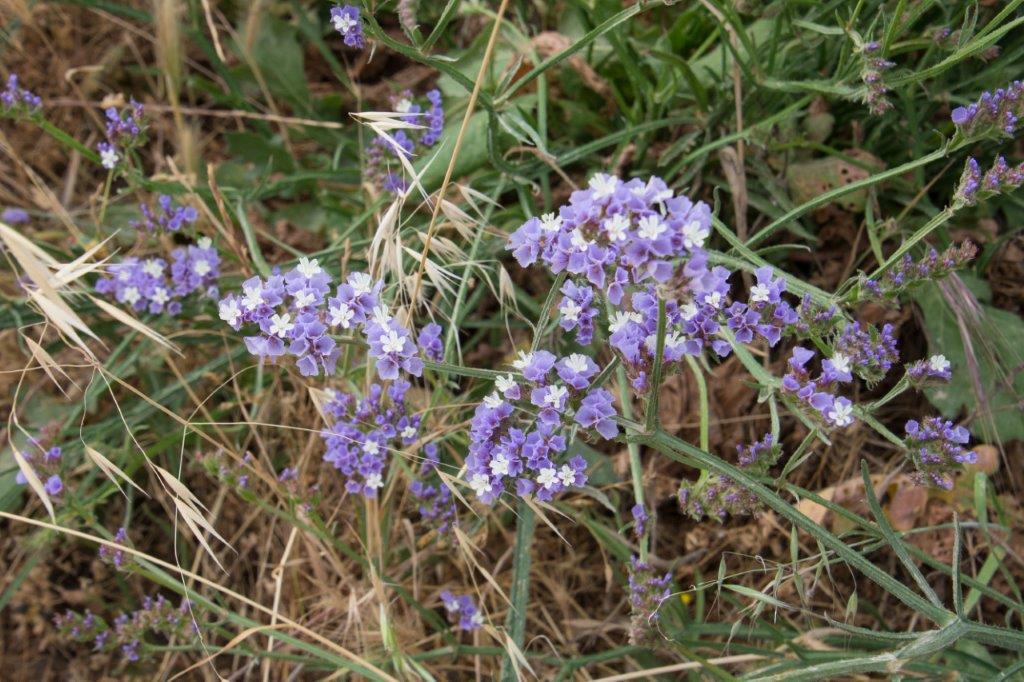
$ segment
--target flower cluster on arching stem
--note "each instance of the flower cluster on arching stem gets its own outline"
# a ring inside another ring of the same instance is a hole
[[[494,388],[476,408],[470,426],[470,442],[465,464],[465,477],[478,499],[490,505],[505,491],[520,496],[535,495],[544,502],[566,489],[582,487],[587,481],[585,459],[577,454],[564,462],[568,444],[565,432],[577,426],[584,434],[595,433],[605,439],[614,438],[618,433],[612,397],[608,390],[591,386],[599,368],[588,355],[572,354],[560,359],[548,351],[538,350],[527,353],[522,351],[513,365],[521,376],[510,374],[495,379]]]
[[[95,286],[96,291],[128,306],[137,313],[177,315],[181,312],[183,301],[192,294],[198,293],[207,299],[216,299],[220,295],[217,283],[219,278],[221,257],[209,238],[201,237],[196,243],[173,249],[170,261],[159,257],[126,257],[121,262],[110,265],[107,270],[107,276],[99,279]]]
[[[332,333],[361,331],[375,361],[378,374],[382,380],[397,380],[400,371],[416,376],[421,376],[423,365],[418,349],[408,329],[394,318],[389,308],[379,299],[384,283],[363,272],[352,272],[332,293],[332,278],[315,259],[302,257],[294,267],[284,272],[276,267],[268,278],[255,276],[243,282],[241,294],[230,293],[219,302],[219,317],[238,332],[244,329],[254,332],[243,337],[250,354],[262,358],[277,359],[285,355],[297,358],[297,367],[303,376],[329,375],[334,373],[340,353]]]
[[[653,641],[656,624],[660,619],[659,608],[671,595],[671,572],[659,575],[651,565],[633,556],[628,567],[628,595],[631,608],[631,621],[629,631],[630,644],[641,645]]]
[[[953,488],[953,474],[961,470],[963,465],[977,462],[977,453],[964,447],[970,440],[970,434],[967,429],[939,417],[928,417],[922,421],[910,420],[905,424],[906,446],[909,455],[916,469],[915,477],[920,484],[933,486],[948,490]]]
[[[42,106],[42,99],[28,90],[19,86],[19,77],[13,73],[8,76],[5,87],[0,93],[0,116],[13,117],[27,117],[38,113]]]
[[[143,646],[147,641],[146,635],[159,637],[165,640],[172,639],[187,641],[199,632],[192,615],[193,605],[187,600],[183,600],[178,607],[161,595],[154,598],[146,596],[137,610],[118,614],[110,624],[90,611],[80,613],[70,610],[54,617],[54,624],[62,635],[73,640],[91,644],[95,652],[119,652],[125,663],[139,662],[144,652]]]
[[[106,121],[105,135],[106,139],[98,144],[97,149],[100,155],[101,165],[108,170],[113,170],[121,164],[126,153],[145,144],[147,124],[143,105],[133,99],[122,109],[113,106],[106,108],[104,113]]]
[[[370,386],[366,396],[361,398],[351,393],[328,389],[329,399],[322,408],[329,425],[320,433],[325,445],[324,459],[345,477],[345,488],[348,492],[374,499],[385,482],[388,462],[392,452],[403,451],[417,441],[421,419],[419,415],[410,414],[406,402],[410,382],[400,378],[385,386],[375,383]]]

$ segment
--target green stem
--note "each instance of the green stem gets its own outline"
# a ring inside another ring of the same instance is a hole
[[[632,442],[627,442],[633,492],[635,503],[640,505],[646,510],[643,482],[643,471],[639,444]],[[625,418],[632,420],[633,416],[632,402],[626,374],[624,367],[620,362],[617,368],[621,409]],[[649,526],[639,541],[639,553],[641,561],[646,561],[648,552]]]
[[[652,373],[650,380],[650,388],[651,392],[648,402],[646,414],[646,431],[651,434],[657,429],[658,421],[658,406],[663,362],[666,327],[666,304],[664,298],[659,298],[658,307],[657,333]]]
[[[531,551],[536,520],[534,511],[524,498],[517,504],[517,525],[513,565],[513,574],[510,595],[511,604],[506,621],[506,629],[509,636],[521,652],[524,641],[527,602],[529,596],[531,557]],[[504,658],[501,677],[502,682],[514,682],[518,676],[510,656],[506,654]]]

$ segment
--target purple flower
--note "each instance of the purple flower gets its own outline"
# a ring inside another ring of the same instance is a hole
[[[533,382],[543,382],[545,378],[556,362],[556,356],[547,351],[541,350],[528,353],[520,352],[517,360],[513,362],[513,366],[522,373],[527,380]]]
[[[635,555],[630,562],[628,574],[628,590],[631,609],[631,625],[629,631],[630,644],[639,645],[653,640],[654,625],[659,619],[658,611],[662,603],[672,595],[669,586],[671,579],[670,573],[659,576],[649,564],[641,561]]]
[[[392,318],[384,324],[370,323],[365,332],[369,347],[369,355],[376,359],[377,372],[381,379],[392,380],[397,378],[399,369],[418,377],[422,374],[423,363],[416,355],[416,346],[413,342],[408,331]]]
[[[967,137],[998,136],[1013,138],[1017,131],[1020,117],[1024,114],[1024,82],[1017,80],[1004,87],[991,92],[983,92],[976,102],[953,109],[951,119],[959,133]]]
[[[598,371],[598,366],[590,357],[577,353],[561,359],[556,366],[556,373],[566,384],[576,390],[582,390],[589,386],[590,380]]]
[[[911,382],[918,386],[922,385],[930,379],[935,379],[943,381],[948,381],[952,378],[951,364],[944,355],[938,354],[925,359],[919,360],[906,366],[907,375]]]
[[[142,228],[152,233],[161,231],[176,232],[186,225],[192,225],[198,220],[198,212],[194,207],[175,205],[170,195],[159,195],[157,202],[157,207],[155,211],[146,204],[139,205],[142,216],[142,221],[131,221],[130,225],[136,229]]]
[[[962,447],[970,441],[970,434],[967,429],[937,417],[930,417],[921,422],[910,420],[905,425],[906,437],[905,444],[917,470],[915,477],[921,485],[933,485],[949,491],[953,486],[953,474],[961,469],[963,464],[976,462],[977,454]]]
[[[444,347],[440,337],[442,330],[441,326],[435,323],[430,323],[422,328],[417,338],[417,344],[424,357],[435,362],[442,362],[444,354]]]
[[[558,308],[560,315],[560,326],[567,331],[576,329],[577,340],[582,346],[591,343],[594,328],[593,319],[599,314],[595,305],[593,289],[588,286],[578,286],[571,280],[565,280],[561,290],[564,296]]]
[[[423,106],[415,101],[412,91],[407,90],[392,98],[391,105],[394,112],[400,115],[400,119],[416,126],[408,129],[396,129],[389,132],[390,139],[379,135],[373,139],[367,149],[366,175],[369,181],[384,191],[395,193],[404,192],[409,186],[400,173],[401,165],[392,162],[401,158],[410,159],[419,152],[436,145],[443,133],[445,118],[440,90],[432,89],[426,93],[428,108],[424,111]]]
[[[18,208],[5,208],[0,215],[0,220],[11,225],[23,223],[29,221],[29,215],[25,210]]]
[[[635,537],[639,539],[643,536],[646,530],[646,525],[650,517],[642,504],[636,503],[631,509],[631,514],[634,522],[633,531]]]
[[[616,414],[611,393],[603,389],[597,389],[584,397],[575,415],[575,422],[586,429],[594,429],[606,439],[615,438],[618,434],[618,427],[614,420]]]
[[[364,48],[364,38],[359,9],[351,4],[342,6],[334,6],[330,11],[331,22],[335,30],[342,35],[345,45],[359,49]]]
[[[25,116],[37,113],[42,105],[42,100],[30,91],[19,86],[19,79],[17,75],[12,73],[8,78],[5,89],[0,92],[0,115],[7,116]]]
[[[440,596],[450,622],[457,625],[460,630],[467,631],[475,630],[482,626],[484,622],[483,615],[476,606],[474,601],[470,595],[453,595],[450,591],[444,590]]]

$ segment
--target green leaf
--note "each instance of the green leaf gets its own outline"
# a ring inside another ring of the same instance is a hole
[[[265,16],[261,19],[260,28],[253,45],[251,55],[271,94],[287,101],[302,111],[308,111],[310,97],[304,65],[303,47],[300,42],[296,28],[270,16]]]

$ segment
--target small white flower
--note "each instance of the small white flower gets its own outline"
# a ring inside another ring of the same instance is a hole
[[[854,421],[852,412],[853,408],[852,403],[840,402],[838,400],[834,402],[832,407],[826,415],[829,421],[834,425],[838,427],[844,427],[850,425]]]
[[[701,225],[698,221],[694,220],[686,224],[683,228],[683,244],[688,249],[702,248],[706,239],[709,234],[709,229]]]
[[[392,318],[390,311],[385,305],[381,304],[374,307],[372,315],[373,321],[378,325],[384,327],[388,325]]]
[[[489,464],[492,475],[497,476],[507,476],[509,473],[509,462],[507,458],[504,454],[499,454],[493,458]]]
[[[939,354],[929,357],[928,364],[931,370],[936,373],[943,373],[949,370],[952,365],[944,355]]]
[[[562,218],[552,213],[546,213],[540,217],[540,226],[543,231],[551,233],[559,231],[562,226]]]
[[[750,300],[753,302],[768,302],[770,295],[770,289],[766,284],[758,283],[751,288],[750,295]]]
[[[588,367],[587,357],[578,353],[574,353],[567,357],[564,364],[568,369],[577,374],[586,371]]]
[[[481,626],[484,622],[482,614],[483,613],[477,612],[470,617],[471,626],[472,624],[475,628]]]
[[[723,297],[721,293],[717,291],[714,291],[710,293],[705,295],[705,303],[716,309],[720,307]]]
[[[383,486],[383,482],[382,477],[380,473],[371,473],[366,479],[365,485],[370,488],[377,489],[381,488]]]
[[[386,333],[381,334],[380,339],[383,353],[401,353],[405,346],[405,338],[393,329],[389,329]]]
[[[356,21],[351,15],[338,13],[332,16],[332,22],[336,31],[343,34],[347,34],[355,25]]]
[[[533,360],[533,353],[527,353],[523,351],[518,351],[518,358],[511,363],[515,369],[522,370]]]
[[[212,245],[212,241],[210,237],[203,236],[203,237],[198,238],[196,244],[201,249],[209,249]]]
[[[497,390],[504,394],[516,387],[516,383],[512,375],[508,374],[509,375],[496,377],[495,386]]]
[[[212,269],[211,263],[204,259],[200,259],[195,261],[192,265],[193,272],[199,277],[203,277],[209,273]]]
[[[680,310],[680,315],[684,321],[689,321],[699,313],[699,310],[697,306],[693,301],[690,301],[684,304]]]
[[[600,199],[612,195],[618,187],[620,180],[616,177],[608,174],[598,173],[593,176],[589,182],[589,186],[593,191],[593,199]]]
[[[124,289],[123,294],[123,298],[124,302],[130,305],[133,305],[140,299],[141,295],[137,287],[132,286]]]
[[[604,220],[603,227],[610,241],[614,242],[626,240],[626,233],[630,226],[630,222],[628,218],[625,214],[614,214],[611,218]]]
[[[591,246],[593,242],[585,238],[582,232],[576,227],[571,234],[571,243],[573,247],[579,251],[586,251]]]
[[[564,486],[570,486],[574,485],[576,473],[569,465],[565,464],[561,468],[559,472],[559,478]]]
[[[650,215],[640,219],[638,227],[638,233],[641,238],[649,240],[655,240],[659,238],[662,233],[664,233],[667,227],[660,217],[655,215]]]
[[[304,308],[310,306],[315,302],[315,298],[312,292],[308,290],[302,290],[294,295],[294,303],[297,308]]]
[[[155,278],[163,276],[163,265],[156,259],[149,259],[143,264],[142,269],[147,276]]]
[[[412,102],[407,98],[401,98],[395,106],[395,112],[403,114],[409,113],[412,107]]]
[[[554,486],[557,481],[557,471],[553,468],[546,468],[541,470],[535,481],[545,489],[549,489]]]
[[[683,343],[683,339],[677,331],[666,332],[663,349],[674,349]],[[657,334],[651,334],[645,338],[645,345],[652,354],[657,350]]]
[[[171,300],[168,292],[164,287],[156,287],[151,297],[151,301],[161,306]]]
[[[298,264],[295,269],[305,278],[309,279],[322,272],[322,268],[318,264],[318,260],[305,257],[301,257]]]
[[[571,322],[575,322],[579,320],[579,317],[582,312],[582,308],[577,303],[571,299],[566,299],[562,304],[559,309],[563,318]]]
[[[332,326],[340,326],[344,329],[349,329],[355,312],[344,303],[341,303],[329,309],[330,317],[330,322]]]
[[[242,305],[246,310],[251,311],[263,303],[262,288],[259,284],[248,286],[243,287],[243,292]]]
[[[125,282],[130,280],[132,276],[132,271],[127,268],[123,267],[119,269],[117,276],[118,281]]]
[[[219,318],[232,326],[237,325],[238,321],[241,316],[242,312],[236,300],[232,298],[221,301],[219,305]]]
[[[379,443],[372,440],[368,440],[364,442],[362,449],[365,453],[372,456],[378,454],[380,450]]]
[[[556,407],[560,406],[568,395],[568,391],[564,386],[556,385],[549,386],[547,392],[544,396],[544,404]]]
[[[410,440],[416,437],[417,431],[415,427],[408,425],[402,430],[401,435],[404,440]]]
[[[496,409],[502,406],[504,402],[500,395],[496,391],[484,397],[484,401],[485,406],[491,409]]]
[[[609,325],[609,332],[613,334],[624,328],[631,322],[636,323],[642,322],[642,317],[639,313],[631,312],[616,311],[614,312]]]
[[[120,159],[120,158],[115,148],[110,147],[101,151],[101,165],[108,170],[113,170],[117,165]]]
[[[351,275],[349,279],[349,283],[352,287],[355,295],[358,296],[370,293],[373,287],[373,281],[369,274],[365,273],[357,272]]]
[[[831,357],[831,362],[836,371],[840,373],[849,373],[851,368],[850,359],[843,354],[837,352]]]
[[[270,328],[269,333],[283,339],[295,326],[290,320],[291,315],[286,313],[282,315],[276,314],[270,318]]]
[[[490,491],[491,486],[489,477],[485,474],[477,473],[468,482],[478,497],[482,497]]]

